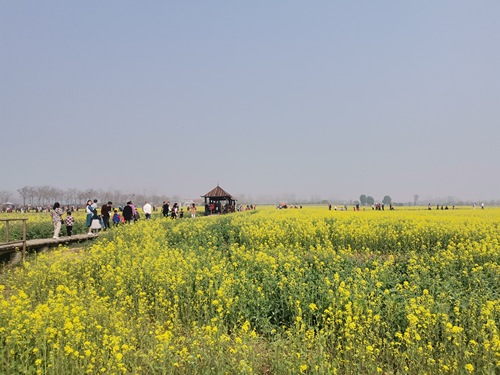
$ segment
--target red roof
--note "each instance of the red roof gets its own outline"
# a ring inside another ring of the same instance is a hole
[[[217,187],[211,190],[211,191],[201,197],[214,198],[225,198],[223,197],[231,198],[232,200],[232,196],[217,185]]]

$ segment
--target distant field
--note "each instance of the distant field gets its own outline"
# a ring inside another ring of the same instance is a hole
[[[158,374],[287,374],[291,373],[324,374],[437,374],[497,373],[500,368],[500,209],[429,210],[425,207],[378,211],[330,211],[324,206],[282,210],[258,206],[257,210],[217,217],[176,220],[160,218],[120,227],[99,238],[91,248],[75,251],[63,248],[31,258],[21,266],[2,272],[0,281],[0,369],[10,369],[11,373],[75,374],[119,373]],[[30,218],[30,224],[51,222],[46,214]]]
[[[13,218],[28,218],[28,228],[27,235],[28,239],[52,237],[53,229],[51,222],[51,217],[49,213],[37,213],[33,212],[27,213],[17,213],[0,213],[0,219]],[[85,227],[85,219],[86,217],[85,210],[81,209],[77,212],[72,213],[76,220],[75,223],[74,233],[84,233],[88,230]],[[9,236],[11,240],[19,240],[22,236],[22,226],[21,222],[11,222],[9,228]],[[395,207],[395,211],[418,211],[427,210],[427,206],[402,206]],[[302,209],[312,210],[327,211],[328,205],[304,205]],[[5,239],[5,223],[0,221],[0,243]],[[259,211],[266,210],[273,210],[277,207],[273,205],[258,205]],[[455,211],[474,210],[469,206],[456,206]],[[360,212],[372,211],[371,206],[360,206]],[[203,206],[198,206],[198,216],[203,216],[204,210]],[[158,218],[162,217],[161,210],[153,213],[153,218]],[[355,208],[349,205],[346,211],[351,211]],[[286,210],[291,210],[300,209],[298,205],[297,208],[289,208]],[[491,208],[489,206],[486,210],[495,210],[498,208]],[[185,219],[189,216],[185,208]],[[432,206],[432,211],[436,211],[436,206]],[[341,211],[341,206],[338,204],[338,211]],[[334,211],[335,205],[332,205],[332,211]],[[450,205],[448,211],[453,211]],[[144,216],[140,207],[139,212]],[[478,206],[475,211],[481,210]],[[384,210],[390,210],[387,206]],[[447,210],[438,210],[442,212]],[[64,234],[64,225],[62,232]]]

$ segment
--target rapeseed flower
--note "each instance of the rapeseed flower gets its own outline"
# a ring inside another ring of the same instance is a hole
[[[201,373],[209,371],[251,373],[266,371],[277,373],[355,373],[362,365],[364,373],[385,373],[494,372],[500,357],[500,300],[494,291],[500,280],[500,235],[498,229],[500,210],[477,211],[461,210],[439,213],[414,210],[387,212],[331,212],[314,208],[299,210],[267,210],[196,220],[174,221],[152,220],[118,228],[99,239],[86,251],[72,252],[64,248],[30,258],[29,263],[3,274],[0,285],[0,332],[4,339],[0,345],[7,357],[0,360],[0,368],[13,364],[19,373],[32,365],[41,370],[50,364],[56,373],[123,373],[166,372]]]

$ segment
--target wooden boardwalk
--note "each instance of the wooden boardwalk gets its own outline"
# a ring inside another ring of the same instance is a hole
[[[87,234],[76,234],[78,235],[64,236],[57,238],[48,238],[28,240],[26,242],[26,246],[27,252],[34,251],[45,251],[51,248],[61,245],[67,245],[71,243],[77,243],[95,239],[99,235],[90,236]],[[0,244],[0,256],[4,256],[11,255],[11,261],[15,261],[22,256],[23,241],[15,241],[17,242],[12,242]]]

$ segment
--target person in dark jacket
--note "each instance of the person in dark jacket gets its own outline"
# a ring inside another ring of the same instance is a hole
[[[177,219],[178,215],[178,205],[179,204],[175,203],[174,204],[171,211],[171,219]]]
[[[102,220],[104,224],[104,230],[105,230],[111,227],[110,222],[110,213],[112,210],[112,202],[110,201],[108,201],[108,203],[103,205],[101,208],[101,212]]]
[[[122,213],[125,223],[130,224],[133,219],[133,211],[131,205],[131,204],[130,200],[124,208]]]
[[[164,217],[168,217],[170,209],[169,204],[169,202],[165,202],[164,200],[162,208],[162,212]]]

